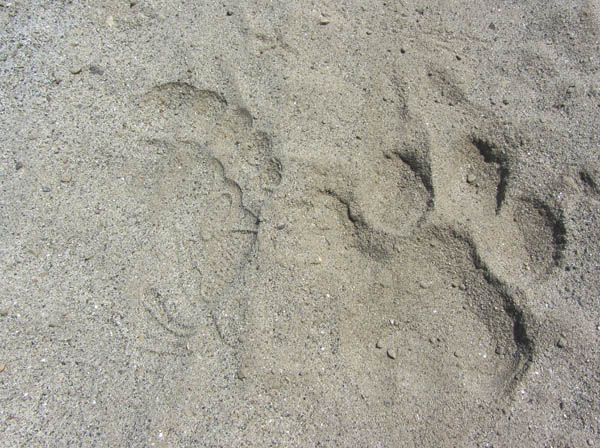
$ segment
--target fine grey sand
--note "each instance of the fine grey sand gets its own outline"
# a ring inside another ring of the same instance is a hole
[[[162,0],[1,0],[0,17],[0,446],[199,447],[579,447],[600,445],[600,5],[597,0],[505,1],[280,1],[214,2]]]

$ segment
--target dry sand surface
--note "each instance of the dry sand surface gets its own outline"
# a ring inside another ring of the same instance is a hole
[[[0,0],[0,446],[197,447],[600,447],[600,3],[596,0],[342,1]]]

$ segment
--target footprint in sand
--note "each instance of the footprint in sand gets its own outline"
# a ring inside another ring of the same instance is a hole
[[[361,283],[370,285],[367,293],[352,299],[347,305],[348,315],[340,318],[341,343],[340,354],[369,406],[382,406],[381,414],[392,419],[382,423],[382,431],[388,430],[398,419],[413,422],[424,444],[444,436],[461,440],[474,412],[493,413],[511,400],[535,356],[535,334],[537,327],[527,306],[527,298],[519,285],[548,275],[560,262],[566,242],[566,233],[561,210],[533,196],[513,195],[511,187],[510,141],[499,140],[494,135],[464,136],[451,143],[451,152],[440,153],[423,130],[427,126],[403,110],[394,112],[405,123],[401,136],[389,144],[375,143],[361,162],[361,173],[351,178],[342,169],[326,181],[322,193],[340,204],[339,218],[347,220],[342,229],[351,229],[353,244],[365,259]],[[391,401],[391,397],[398,397],[393,413],[384,409]],[[520,278],[514,285],[504,279]],[[427,423],[436,420],[435,427]]]
[[[215,329],[221,340],[229,344],[235,343],[238,321],[243,313],[243,301],[232,287],[252,252],[259,226],[258,218],[263,201],[281,180],[280,163],[272,156],[269,136],[254,129],[251,116],[247,110],[229,105],[220,95],[182,83],[170,83],[156,87],[140,99],[141,120],[134,125],[141,138],[138,164],[141,174],[132,194],[145,202],[147,212],[139,221],[140,248],[136,258],[137,283],[131,287],[140,305],[139,317],[140,339],[147,351],[175,355],[189,355],[193,337]]]

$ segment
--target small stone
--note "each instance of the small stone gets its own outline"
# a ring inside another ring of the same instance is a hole
[[[248,369],[246,365],[245,364],[241,364],[238,370],[237,375],[238,379],[243,380],[247,378],[248,376]]]
[[[15,168],[17,171],[23,168],[23,163],[21,161],[17,161],[15,164]]]
[[[74,66],[70,68],[70,73],[74,75],[79,74],[81,73],[82,69],[82,67],[80,66]]]
[[[371,35],[372,34],[372,30],[367,30],[366,33],[367,35]]]
[[[382,349],[384,346],[384,341],[380,339],[380,340],[377,341],[375,345],[377,347],[375,348]]]
[[[72,179],[72,176],[70,174],[66,173],[62,175],[60,181],[63,183],[70,183]]]
[[[420,281],[419,284],[420,288],[423,289],[428,289],[431,285],[431,283],[429,282]]]
[[[0,309],[0,317],[4,317],[8,316],[9,312],[7,309]]]
[[[567,345],[567,340],[563,337],[561,336],[556,343],[556,346],[559,348],[565,348]]]
[[[42,186],[41,188],[42,192],[51,192],[51,188],[50,188],[46,186]]]
[[[91,65],[89,68],[90,73],[94,74],[95,75],[102,75],[104,74],[104,70],[100,67],[95,65]]]
[[[505,97],[502,101],[502,102],[504,105],[508,105],[509,104],[509,100],[506,98]]]
[[[462,357],[462,353],[461,352],[457,350],[458,351],[454,351],[454,355],[456,358],[460,358]]]
[[[587,442],[588,446],[592,446],[594,445],[594,441],[592,439],[588,439]]]
[[[279,230],[283,230],[286,226],[286,224],[284,223],[279,223],[276,225],[276,229]]]
[[[0,363],[0,373],[2,373],[6,368],[6,364],[2,363]]]
[[[329,19],[325,17],[321,17],[320,20],[320,25],[326,25],[330,23],[330,20]]]
[[[469,184],[473,184],[477,179],[476,175],[472,174],[468,174],[467,177],[467,181]]]
[[[137,6],[138,0],[130,0],[129,3],[130,7],[134,7],[136,4]]]
[[[395,349],[391,348],[390,347],[387,351],[387,356],[391,359],[396,359],[397,354],[396,353]]]
[[[200,233],[200,237],[202,241],[206,242],[211,240],[213,236],[212,231],[211,233],[210,229],[203,228]]]
[[[231,10],[227,10],[226,13],[227,16],[231,16],[233,15],[233,11]]]

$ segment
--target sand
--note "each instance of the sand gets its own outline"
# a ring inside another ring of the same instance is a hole
[[[374,1],[306,2],[204,2],[167,0],[49,1],[2,0],[0,8],[0,446],[215,447],[293,446],[304,447],[576,447],[600,445],[600,7],[597,1],[461,2]]]

